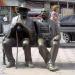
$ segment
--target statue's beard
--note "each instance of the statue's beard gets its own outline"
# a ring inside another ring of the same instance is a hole
[[[22,19],[26,19],[28,17],[26,15],[21,17]]]
[[[48,17],[43,15],[42,16],[43,21],[44,20],[48,19]]]
[[[43,20],[47,20],[48,18],[47,17],[43,17]]]

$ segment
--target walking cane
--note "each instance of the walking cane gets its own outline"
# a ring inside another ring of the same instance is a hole
[[[18,38],[17,29],[16,31],[16,35],[17,47],[16,59],[16,67],[17,69],[18,61]]]
[[[3,51],[3,65],[6,65],[6,62],[5,57],[6,56],[5,53],[4,47],[2,51]],[[5,41],[5,36],[2,41],[2,46],[3,44],[4,39]]]
[[[3,65],[6,65],[5,54],[5,50],[3,48]]]

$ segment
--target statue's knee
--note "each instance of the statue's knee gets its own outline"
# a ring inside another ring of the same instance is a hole
[[[44,40],[40,38],[39,40],[38,38],[38,46],[40,47],[44,46]]]
[[[23,42],[23,46],[25,46],[29,45],[29,41],[28,40],[24,40]]]
[[[44,44],[43,43],[39,43],[38,46],[40,47],[44,47]]]
[[[59,41],[53,41],[53,45],[58,45],[59,43]]]
[[[8,42],[4,41],[3,40],[3,44],[2,42],[3,47],[7,46]]]

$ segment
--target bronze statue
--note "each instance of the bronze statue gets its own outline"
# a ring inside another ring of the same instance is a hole
[[[36,23],[38,30],[38,44],[39,52],[43,58],[46,64],[47,64],[47,68],[52,71],[58,70],[57,69],[56,65],[55,67],[55,62],[58,51],[60,40],[61,36],[60,38],[60,32],[58,27],[59,26],[55,24],[57,23],[55,23],[51,20],[50,19],[50,12],[48,10],[44,10],[44,12],[43,10],[41,16],[42,14],[42,20],[40,22],[36,22]],[[48,44],[51,48],[50,52],[47,50]]]
[[[29,67],[33,67],[31,56],[30,41],[31,39],[32,41],[32,36],[35,35],[35,29],[33,20],[32,20],[27,16],[29,9],[24,6],[26,4],[24,4],[19,7],[18,8],[18,13],[19,15],[13,18],[10,28],[10,29],[6,35],[5,34],[5,39],[3,41],[3,49],[7,57],[9,64],[8,66],[7,64],[7,68],[9,68],[15,66],[15,61],[13,57],[12,51],[12,47],[15,46],[19,45],[17,46],[21,45],[23,48],[25,56],[25,63],[26,61],[25,66]],[[16,34],[18,38],[18,42],[16,38],[16,37]],[[16,33],[17,30],[17,34]]]

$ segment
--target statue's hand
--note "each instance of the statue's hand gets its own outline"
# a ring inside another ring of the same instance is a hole
[[[59,40],[59,36],[58,35],[54,37],[53,40],[54,41],[58,41]]]
[[[21,26],[17,26],[16,30],[19,31],[21,31],[22,30]]]

